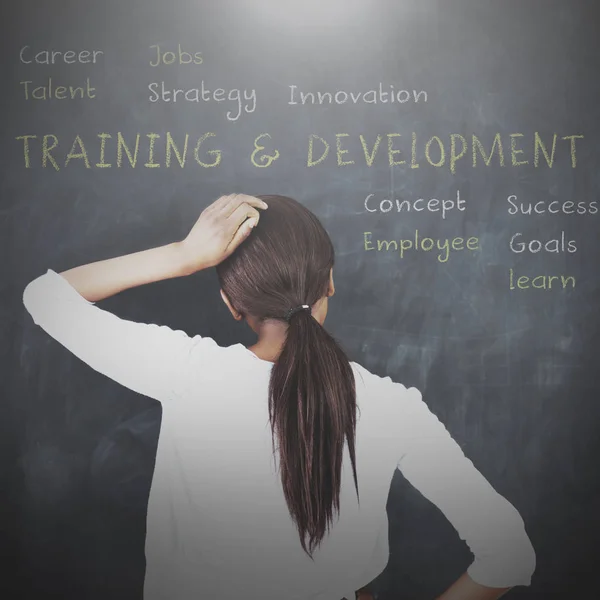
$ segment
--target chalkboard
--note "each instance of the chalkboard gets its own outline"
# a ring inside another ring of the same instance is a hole
[[[539,560],[531,587],[511,590],[512,598],[576,598],[597,590],[600,488],[599,278],[600,48],[594,2],[424,0],[299,2],[158,0],[25,2],[11,5],[2,19],[1,260],[2,406],[2,587],[14,590],[11,598],[114,599],[142,597],[145,512],[161,418],[160,405],[96,374],[35,326],[21,303],[24,285],[50,268],[58,270],[182,239],[206,205],[225,193],[282,194],[297,198],[319,216],[334,240],[336,292],[326,324],[352,358],[378,374],[417,388],[480,471],[521,512]],[[393,478],[388,505],[391,555],[388,567],[372,585],[380,598],[434,598],[462,573],[472,557],[448,521],[397,473]],[[222,345],[254,342],[250,329],[233,321],[219,297],[214,270],[134,289],[101,303],[123,318],[157,323],[213,337]]]

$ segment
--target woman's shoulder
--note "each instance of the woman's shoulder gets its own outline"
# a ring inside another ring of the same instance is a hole
[[[394,381],[389,375],[382,376],[372,372],[363,366],[355,362],[350,362],[355,374],[357,407],[359,411],[359,420],[363,434],[367,436],[382,439],[402,439],[405,444],[414,437],[415,432],[422,432],[424,423],[430,422],[430,412],[422,397],[421,392],[415,387],[410,387],[398,381]],[[395,440],[394,444],[400,443]],[[399,449],[396,444],[394,448]]]
[[[369,370],[358,362],[352,361],[350,363],[356,378],[358,384],[383,388],[394,389],[401,389],[405,390],[410,389],[402,383],[394,380],[388,375],[379,375]]]
[[[351,365],[355,376],[357,394],[366,393],[368,397],[379,397],[391,400],[405,400],[414,397],[421,398],[421,392],[415,387],[407,386],[401,382],[395,381],[388,375],[381,376],[374,373],[355,361],[351,361]]]

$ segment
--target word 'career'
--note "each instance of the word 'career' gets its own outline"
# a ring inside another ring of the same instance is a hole
[[[25,64],[45,64],[47,65],[60,63],[71,64],[79,63],[84,65],[89,63],[96,64],[99,60],[99,56],[105,53],[100,50],[82,50],[78,52],[70,50],[65,51],[53,50],[43,50],[36,53],[32,51],[30,46],[27,45],[21,48],[19,55],[20,61]]]
[[[51,166],[58,171],[61,164],[65,167],[77,159],[88,168],[109,168],[115,163],[118,168],[128,165],[133,168],[142,165],[147,168],[178,166],[182,168],[191,165],[207,168],[219,166],[223,155],[222,150],[214,147],[217,135],[211,131],[198,136],[150,133],[125,135],[121,132],[115,134],[101,133],[85,140],[81,135],[71,136],[66,144],[53,134],[38,135],[30,134],[18,136],[14,139],[22,142],[25,168],[32,168],[32,151],[39,157],[39,163],[44,168]],[[517,166],[530,163],[530,160],[519,160],[518,155],[526,153],[516,145],[525,135],[520,133],[509,134],[510,162],[505,159],[503,136],[496,132],[491,143],[489,139],[482,141],[473,133],[468,143],[466,136],[454,133],[449,135],[450,154],[447,158],[446,147],[439,136],[433,136],[425,145],[425,162],[417,152],[418,135],[413,131],[410,161],[401,158],[403,151],[395,146],[401,133],[387,133],[387,150],[380,151],[381,142],[384,136],[379,134],[368,142],[364,135],[359,135],[360,145],[355,143],[351,150],[341,142],[350,134],[336,134],[337,167],[363,163],[369,167],[374,165],[377,155],[391,166],[406,165],[413,169],[425,166],[441,167],[447,164],[451,172],[455,174],[457,163],[461,160],[475,168],[482,163],[486,166]],[[545,166],[551,168],[558,157],[564,156],[567,150],[572,169],[577,165],[576,140],[585,137],[581,135],[559,136],[555,133],[543,140],[539,133],[535,132],[529,143],[529,157],[534,167]],[[313,167],[325,163],[329,153],[330,144],[323,138],[314,134],[309,134],[306,167]],[[321,155],[315,159],[314,143],[316,139],[321,145]],[[439,157],[434,159],[430,151],[433,144],[439,147]],[[274,150],[271,154],[279,156],[276,139],[272,139]],[[471,149],[471,161],[465,158],[470,143]],[[248,149],[250,154],[255,148],[249,140]],[[352,151],[353,160],[344,157]],[[90,160],[91,150],[95,160]],[[565,142],[570,150],[564,149]],[[205,150],[207,144],[211,149]]]

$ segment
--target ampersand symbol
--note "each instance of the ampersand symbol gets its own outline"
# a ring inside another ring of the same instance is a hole
[[[255,139],[254,144],[255,149],[252,153],[251,157],[251,161],[253,165],[260,168],[264,168],[269,166],[279,157],[279,153],[276,149],[273,154],[264,153],[257,157],[258,152],[265,149],[265,146],[258,144],[259,140],[264,137],[271,138],[270,134],[265,133],[260,135]]]

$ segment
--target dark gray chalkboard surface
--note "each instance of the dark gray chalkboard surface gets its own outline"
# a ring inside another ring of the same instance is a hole
[[[2,18],[1,260],[2,414],[1,588],[14,590],[10,598],[117,599],[141,598],[145,510],[160,422],[160,406],[95,373],[37,328],[21,304],[24,285],[50,267],[57,270],[174,241],[185,235],[203,208],[223,193],[284,194],[301,200],[321,218],[337,247],[336,290],[327,325],[353,358],[372,371],[422,390],[425,399],[483,474],[522,514],[539,559],[532,586],[511,591],[512,598],[592,598],[598,593],[600,508],[599,260],[600,256],[600,46],[594,2],[429,0],[284,2],[149,0],[11,3]],[[432,599],[465,570],[471,555],[443,516],[396,473],[389,496],[391,555],[387,570],[372,584],[382,598]],[[251,331],[232,321],[220,299],[213,271],[128,291],[101,303],[120,316],[213,336],[221,345],[252,342]]]

